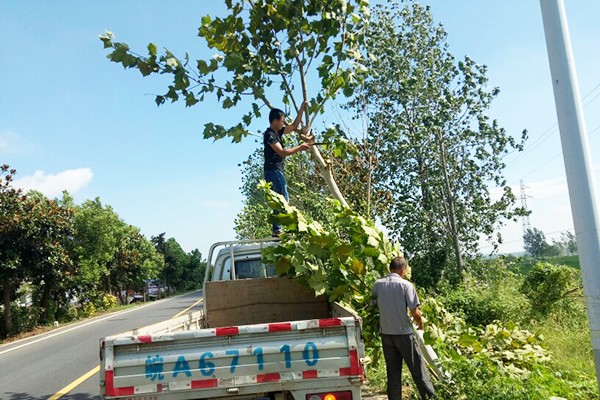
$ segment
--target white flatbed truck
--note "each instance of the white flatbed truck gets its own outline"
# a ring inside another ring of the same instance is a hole
[[[100,390],[102,399],[160,400],[165,399],[197,399],[328,400],[361,400],[361,382],[364,378],[363,362],[364,350],[361,335],[361,320],[354,312],[336,303],[330,303],[325,296],[315,296],[314,292],[293,279],[275,276],[274,266],[264,264],[261,260],[261,248],[277,244],[271,239],[262,240],[221,242],[213,245],[209,252],[204,288],[203,310],[180,317],[101,340],[101,370]]]

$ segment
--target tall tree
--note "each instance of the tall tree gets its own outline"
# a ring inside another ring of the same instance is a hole
[[[545,234],[540,230],[536,228],[526,230],[523,236],[524,248],[526,252],[532,257],[537,258],[546,255],[550,246],[546,240]]]
[[[367,108],[370,140],[376,145],[378,164],[374,172],[374,183],[377,189],[392,194],[377,212],[393,237],[400,238],[405,247],[416,255],[415,279],[425,286],[434,285],[442,274],[444,265],[454,264],[460,272],[463,267],[463,254],[476,252],[479,236],[484,235],[491,239],[496,227],[506,218],[514,218],[524,211],[515,207],[515,198],[502,174],[505,154],[521,149],[526,136],[525,130],[519,143],[485,114],[498,92],[498,88],[487,89],[486,68],[467,57],[458,63],[449,51],[444,30],[441,25],[434,24],[429,8],[411,1],[402,7],[397,4],[376,7],[367,35],[365,60],[370,73],[353,104],[360,112]],[[501,195],[496,201],[492,197],[490,186],[499,188]]]
[[[75,210],[75,233],[73,243],[73,250],[75,259],[79,266],[78,284],[86,291],[92,293],[96,290],[104,290],[108,292],[113,292],[110,277],[110,271],[118,246],[119,239],[126,226],[110,205],[103,205],[99,198],[88,200]]]
[[[46,198],[41,192],[30,192],[29,196],[32,206],[29,217],[33,225],[30,231],[28,247],[22,257],[22,264],[31,274],[30,279],[36,286],[38,290],[37,302],[41,310],[40,322],[44,323],[54,319],[54,315],[51,314],[51,301],[56,305],[65,299],[65,294],[72,285],[73,279],[77,273],[76,266],[72,261],[71,255],[68,249],[74,233],[74,208],[65,201],[51,200]],[[63,200],[69,195],[64,194]]]
[[[174,288],[178,290],[182,289],[186,285],[188,277],[185,274],[185,270],[187,262],[187,256],[185,252],[174,238],[165,239],[165,233],[160,234],[152,237],[151,241],[154,245],[156,249],[164,258],[164,267],[160,276],[164,284],[169,288]]]
[[[11,308],[11,302],[14,298],[18,287],[26,275],[26,271],[20,267],[22,252],[27,236],[28,212],[31,208],[27,198],[20,189],[15,189],[12,185],[13,178],[16,173],[16,169],[11,169],[9,165],[4,164],[0,168],[0,286],[2,290],[2,297],[4,324],[0,334],[9,334],[13,328]]]
[[[22,194],[21,190],[12,187],[12,179],[17,171],[4,164],[0,169],[0,242],[0,285],[2,289],[2,302],[4,306],[4,321],[2,333],[9,334],[13,329],[11,304],[20,285],[25,281],[30,281],[38,288],[39,296],[38,302],[42,310],[42,321],[47,320],[51,295],[59,293],[67,287],[67,282],[73,273],[71,260],[67,250],[67,241],[71,238],[73,231],[72,209],[61,205],[55,200],[49,200],[40,193],[32,192],[27,195]]]
[[[201,288],[203,284],[206,270],[207,264],[205,260],[203,260],[201,252],[197,249],[193,249],[188,255],[188,259],[185,268],[186,283],[183,289],[194,289]]]
[[[203,17],[199,33],[210,49],[217,50],[217,55],[209,60],[201,60],[191,63],[187,54],[182,61],[167,50],[159,55],[155,44],[149,44],[147,58],[132,52],[127,44],[114,41],[112,32],[100,36],[105,48],[112,49],[107,58],[128,68],[137,68],[145,76],[155,73],[172,75],[173,80],[165,94],[156,97],[157,104],[183,99],[188,107],[204,100],[206,94],[214,93],[224,109],[240,106],[243,98],[250,99],[247,112],[240,123],[228,128],[214,123],[205,124],[204,137],[216,139],[229,137],[236,143],[249,133],[246,128],[255,117],[260,117],[262,108],[282,104],[293,107],[297,112],[302,101],[309,101],[309,111],[303,123],[308,133],[316,117],[324,111],[325,104],[339,93],[350,96],[361,79],[364,71],[359,47],[369,13],[368,0],[254,0],[224,0],[229,13],[225,18]],[[343,204],[347,204],[333,176],[331,164],[323,157],[318,147],[312,146],[310,153],[331,194]],[[320,87],[315,97],[309,97],[309,87]],[[311,140],[310,135],[305,135],[303,140]]]
[[[119,237],[110,273],[112,282],[117,288],[117,294],[122,305],[127,303],[127,297],[130,290],[141,291],[145,290],[145,280],[155,277],[160,275],[164,264],[162,258],[150,241],[147,240],[140,232],[139,228],[131,226],[126,226],[121,233],[121,237]]]
[[[556,239],[556,238],[552,240],[552,244],[551,247],[555,248],[559,254],[564,254],[568,255],[577,254],[578,249],[577,248],[577,243],[575,234],[569,231],[561,232],[560,238]]]

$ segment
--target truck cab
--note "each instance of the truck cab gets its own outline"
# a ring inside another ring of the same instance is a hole
[[[205,275],[205,281],[223,281],[241,279],[263,278],[276,276],[274,265],[264,264],[261,258],[261,253],[264,248],[277,245],[280,239],[272,238],[263,239],[235,241],[218,242],[211,246],[208,257],[208,269]]]

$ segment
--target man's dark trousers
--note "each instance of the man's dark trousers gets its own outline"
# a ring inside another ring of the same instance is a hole
[[[386,363],[387,377],[387,394],[389,400],[401,400],[401,381],[402,365],[403,359],[407,365],[420,394],[423,399],[431,398],[435,396],[435,392],[424,361],[422,356],[420,346],[414,333],[406,335],[391,335],[381,334],[384,355]]]

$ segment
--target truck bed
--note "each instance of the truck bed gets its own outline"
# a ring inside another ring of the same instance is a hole
[[[204,289],[205,307],[207,318],[207,326],[213,327],[298,320],[328,318],[331,312],[327,297],[323,295],[317,297],[312,290],[293,279],[278,277],[269,278],[206,282]]]

